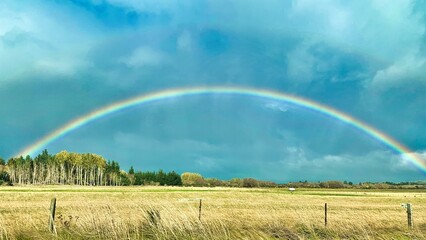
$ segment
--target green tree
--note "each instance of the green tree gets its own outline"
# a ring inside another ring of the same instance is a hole
[[[0,171],[0,185],[3,185],[5,183],[9,183],[10,180],[9,177],[8,173],[5,171]]]
[[[120,172],[120,185],[123,186],[127,186],[131,185],[131,182],[129,177],[128,174],[127,174],[124,172]]]
[[[165,172],[164,174],[164,171],[160,169],[158,173],[155,173],[156,177],[155,178],[155,182],[157,182],[161,185],[164,186],[162,185],[167,185],[167,177]]]
[[[106,182],[108,186],[109,185],[113,186],[115,185],[119,185],[120,169],[118,162],[112,161],[108,161],[105,167]]]
[[[172,186],[181,186],[182,184],[181,176],[177,173],[173,171],[168,173],[167,172],[166,180],[166,184]]]
[[[137,171],[134,175],[134,185],[143,185],[143,173],[141,171]]]
[[[9,180],[9,175],[6,169],[6,164],[4,160],[5,159],[0,158],[0,185],[4,184],[5,182],[9,182],[10,178]]]

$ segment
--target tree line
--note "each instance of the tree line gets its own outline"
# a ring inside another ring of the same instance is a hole
[[[0,158],[0,184],[57,184],[103,186],[152,185],[182,185],[180,175],[174,172],[165,172],[161,170],[157,172],[145,172],[139,171],[135,172],[132,166],[128,173],[120,169],[119,163],[115,161],[110,161],[97,154],[89,153],[77,153],[62,151],[54,155],[49,154],[47,150],[43,150],[40,154],[33,158],[27,155],[25,158],[23,156],[10,158],[7,162],[2,158]]]
[[[186,172],[181,175],[183,186],[214,187],[220,186],[227,187],[244,187],[248,188],[259,187],[276,187],[280,186],[276,183],[271,181],[265,181],[259,180],[252,178],[233,178],[229,180],[222,180],[215,178],[204,178],[200,173],[194,173]]]
[[[215,178],[204,178],[201,174],[186,172],[180,175],[174,171],[166,172],[162,170],[156,171],[137,171],[131,166],[128,172],[121,170],[118,162],[114,161],[108,161],[99,155],[91,153],[77,153],[62,151],[54,155],[49,154],[48,150],[43,150],[40,154],[33,158],[31,156],[10,158],[7,162],[0,157],[0,185],[4,183],[15,184],[57,184],[80,185],[103,186],[117,186],[140,185],[180,186],[213,187],[219,186],[232,187],[275,187],[279,186],[275,182],[257,180],[253,178],[234,178],[230,180],[222,180]]]
[[[33,158],[29,156],[11,158],[7,161],[0,157],[0,185],[9,184],[9,185],[20,184],[55,184],[105,186],[153,185],[172,186],[219,187],[217,186],[230,187],[241,187],[252,188],[256,187],[307,188],[340,188],[381,189],[406,188],[426,188],[426,181],[408,182],[395,183],[391,182],[384,182],[380,183],[370,182],[361,182],[357,184],[346,181],[333,181],[313,182],[303,181],[280,184],[270,181],[264,181],[251,178],[233,178],[229,180],[223,180],[215,178],[204,178],[201,174],[197,173],[185,172],[180,175],[174,171],[166,172],[162,170],[156,171],[137,171],[131,166],[128,172],[121,170],[118,162],[107,160],[99,155],[91,153],[77,153],[62,151],[54,155],[49,154],[47,150],[43,150],[40,154]]]

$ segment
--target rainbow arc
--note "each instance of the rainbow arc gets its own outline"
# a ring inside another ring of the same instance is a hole
[[[284,102],[313,110],[354,127],[364,133],[383,143],[398,153],[400,153],[421,170],[426,173],[426,161],[423,160],[408,148],[391,137],[375,128],[345,113],[333,108],[317,102],[304,98],[284,93],[271,90],[250,88],[246,87],[233,87],[209,86],[202,87],[178,88],[160,91],[141,95],[127,99],[102,107],[69,122],[48,134],[27,147],[17,154],[19,156],[34,155],[47,145],[61,137],[89,123],[118,111],[132,107],[169,99],[211,94],[220,95],[240,95],[260,98]]]

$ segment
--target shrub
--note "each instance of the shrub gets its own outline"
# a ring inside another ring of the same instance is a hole
[[[207,185],[206,182],[203,177],[198,173],[194,173],[186,172],[181,175],[182,184],[185,186],[203,186]]]
[[[244,178],[243,181],[243,187],[251,188],[254,187],[259,187],[259,184],[257,180],[253,178]]]

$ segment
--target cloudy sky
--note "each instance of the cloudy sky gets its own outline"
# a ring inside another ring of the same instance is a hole
[[[69,121],[101,107],[133,96],[176,87],[205,86],[242,86],[273,90],[296,95],[333,107],[369,124],[407,146],[420,158],[426,159],[426,1],[391,1],[373,0],[335,1],[294,0],[282,1],[210,0],[204,1],[120,0],[28,1],[2,0],[0,4],[0,156],[7,159]],[[52,154],[64,149],[75,152],[93,152],[120,163],[123,170],[133,166],[140,170],[195,171],[206,177],[228,179],[234,177],[250,177],[281,182],[302,180],[315,181],[332,179],[354,181],[408,181],[425,179],[425,174],[404,157],[379,141],[345,124],[313,111],[282,102],[241,96],[215,96],[209,95],[161,101],[119,112],[84,126],[45,146]]]

